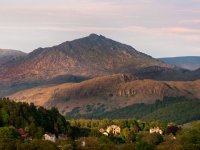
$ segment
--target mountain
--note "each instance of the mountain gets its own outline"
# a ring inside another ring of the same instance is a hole
[[[43,48],[39,48],[30,53],[24,57],[16,60],[11,63],[7,63],[1,68],[0,81],[1,86],[0,89],[0,96],[4,96],[8,94],[12,93],[18,90],[34,87],[36,85],[43,85],[43,83],[50,82],[56,78],[65,76],[69,76],[85,78],[92,78],[97,76],[117,74],[118,73],[129,73],[134,74],[138,73],[141,78],[146,75],[142,70],[148,70],[145,68],[150,68],[151,74],[156,78],[154,71],[156,72],[172,72],[174,75],[175,68],[173,65],[169,65],[140,52],[136,50],[132,47],[112,40],[101,35],[92,34],[88,36],[80,39],[65,42],[61,44],[51,47]]]
[[[15,64],[11,65],[8,64],[6,69],[0,77],[0,81],[5,80],[22,80],[24,81],[40,79],[46,79],[61,75],[69,74],[73,75],[90,76],[96,76],[112,74],[117,73],[128,72],[132,72],[137,69],[146,67],[151,66],[158,66],[172,68],[172,66],[168,65],[157,60],[145,54],[141,53],[137,51],[133,48],[129,46],[112,40],[100,35],[92,34],[87,37],[72,41],[63,43],[59,45],[51,47],[45,48],[39,48],[35,50],[29,54],[23,59]],[[3,78],[4,74],[8,74],[7,79]]]
[[[195,70],[200,68],[200,56],[187,56],[183,57],[174,57],[162,58],[158,59],[166,63],[175,65],[185,69],[191,70]]]
[[[26,54],[26,53],[20,51],[7,49],[0,49],[0,66],[1,66],[9,62],[10,63],[27,55]]]
[[[44,106],[48,108],[55,106],[59,109],[62,114],[66,114],[68,112],[78,112],[82,114],[95,113],[99,112],[110,111],[132,105],[138,103],[146,103],[148,104],[156,102],[157,99],[161,100],[165,97],[184,97],[188,99],[200,98],[200,80],[192,81],[159,81],[151,80],[147,79],[143,80],[138,79],[131,75],[121,74],[98,77],[78,83],[66,83],[58,85],[44,86],[34,88],[18,92],[8,97],[16,101],[23,101],[31,103],[32,102],[38,105]]]

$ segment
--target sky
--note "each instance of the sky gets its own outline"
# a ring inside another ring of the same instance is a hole
[[[100,34],[112,39],[132,46],[136,49],[157,58],[160,57],[187,56],[200,56],[200,0],[0,0],[0,48],[20,50],[26,52],[30,52],[39,47],[47,47],[59,44],[63,42],[87,36],[92,33]]]

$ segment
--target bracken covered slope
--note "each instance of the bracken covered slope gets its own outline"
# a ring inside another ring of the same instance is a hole
[[[74,111],[77,107],[80,111],[80,113],[90,113],[100,111],[100,112],[113,110],[119,108],[125,107],[137,103],[153,103],[158,99],[162,100],[164,96],[165,97],[179,97],[183,96],[189,99],[200,98],[200,92],[199,94],[200,86],[200,80],[194,81],[167,81],[143,80],[139,80],[131,75],[119,74],[109,76],[99,77],[79,83],[67,83],[58,85],[54,85],[46,87],[40,87],[22,91],[10,96],[10,98],[19,101],[33,102],[37,105],[40,105],[48,107],[56,106],[64,114],[73,110]]]

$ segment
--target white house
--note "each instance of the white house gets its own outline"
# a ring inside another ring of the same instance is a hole
[[[106,131],[102,133],[103,135],[108,136],[109,135]]]
[[[158,133],[162,135],[163,133],[163,131],[158,127],[153,127],[155,128],[150,128],[150,132],[151,134],[154,133]]]
[[[44,134],[44,139],[47,140],[54,142],[56,141],[56,136],[53,134],[46,134],[48,133]]]
[[[101,132],[103,135],[108,136],[108,132],[102,128],[98,131]]]
[[[112,126],[108,126],[106,130],[107,132],[107,133],[115,135],[120,134],[120,127],[116,125],[110,125]]]
[[[115,135],[120,134],[120,127],[116,125],[110,125],[110,127],[109,125],[105,131],[102,127],[99,131],[100,132],[104,135],[107,136],[110,134]]]

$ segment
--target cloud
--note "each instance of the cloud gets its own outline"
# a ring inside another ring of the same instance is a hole
[[[199,18],[200,12],[200,4],[199,0],[167,0],[123,0],[76,0],[78,1],[70,0],[22,0],[15,1],[11,0],[0,0],[0,16],[1,20],[0,29],[0,40],[1,46],[7,42],[7,47],[12,46],[10,47],[21,49],[21,47],[28,49],[35,48],[43,42],[44,45],[54,45],[55,42],[68,40],[86,35],[94,32],[107,35],[112,38],[130,44],[132,43],[146,49],[162,49],[170,45],[170,48],[175,47],[174,49],[181,49],[192,46],[200,47],[200,30],[199,26],[200,22]],[[14,43],[9,42],[12,38]],[[21,44],[20,41],[27,41]],[[145,48],[146,43],[150,44]],[[182,43],[185,43],[184,48]]]
[[[178,11],[176,12],[189,13],[200,13],[200,10],[198,9],[179,9],[175,11]]]
[[[166,33],[171,33],[175,34],[184,33],[199,34],[200,33],[200,29],[196,29],[183,27],[163,27],[153,28],[149,28],[141,26],[131,26],[127,27],[121,28],[121,30],[132,32],[141,32],[146,33],[144,32],[148,33],[152,33],[153,36],[153,33],[161,33],[159,34]]]
[[[42,4],[44,3],[38,4],[37,3],[29,4],[30,3],[22,4],[11,5],[9,4],[0,6],[0,11],[13,12],[34,12],[38,13],[45,12],[52,12],[59,13],[57,12],[63,13],[67,13],[71,12],[72,13],[79,12],[83,13],[106,12],[110,12],[117,11],[127,6],[128,5],[120,5],[117,3],[113,3],[108,1],[104,2],[99,1],[93,2],[95,1],[88,2],[87,0],[85,1],[79,1],[79,3],[72,2],[68,4],[67,2],[57,3],[53,2],[55,3]]]
[[[179,23],[188,24],[199,24],[200,23],[200,19],[196,19],[192,20],[185,20],[179,21]]]
[[[165,28],[160,28],[159,30],[164,32],[173,33],[200,33],[200,30],[198,29],[189,28],[183,27],[169,27]]]
[[[157,32],[155,33],[187,33],[198,34],[200,33],[200,29],[196,29],[183,27],[161,27],[153,28],[142,26],[129,26],[115,27],[111,27],[93,26],[85,24],[85,26],[79,24],[67,23],[62,23],[58,24],[50,23],[50,25],[55,25],[53,26],[49,26],[48,23],[46,24],[41,24],[44,26],[2,26],[1,24],[0,29],[15,30],[40,30],[59,31],[110,31],[121,31],[134,32],[138,32],[149,33],[149,32],[153,33]],[[58,25],[66,25],[65,27]]]

